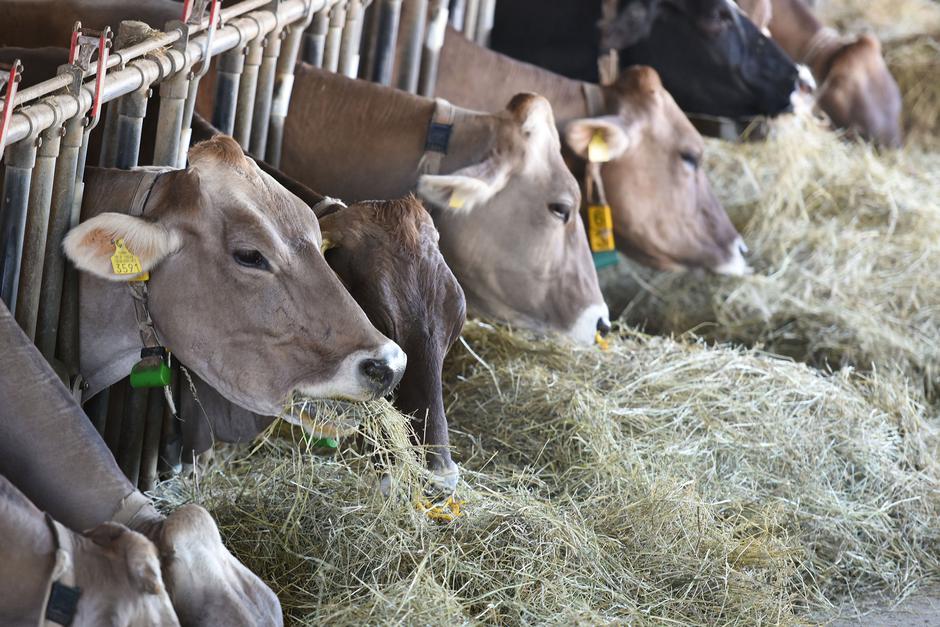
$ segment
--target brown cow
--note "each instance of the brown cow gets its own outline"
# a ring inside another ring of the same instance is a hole
[[[70,529],[87,529],[112,521],[123,524],[154,542],[158,550],[162,576],[178,616],[184,625],[269,625],[282,623],[280,607],[273,592],[228,552],[221,542],[215,523],[204,509],[190,504],[164,516],[126,479],[98,433],[50,367],[14,321],[8,310],[0,305],[0,472],[33,503]],[[124,550],[128,557],[148,555],[131,535],[117,533],[113,527],[105,527],[106,534],[96,537],[113,551]],[[6,547],[9,538],[22,536],[3,532],[1,546]],[[4,560],[0,564],[0,572],[16,563]],[[101,582],[88,585],[87,590],[100,590]],[[16,608],[2,601],[0,611]],[[139,571],[145,582],[154,583],[154,579]],[[126,601],[133,601],[138,595],[128,593]],[[10,589],[1,585],[0,598]],[[18,570],[17,575],[26,578],[27,570]],[[87,624],[109,624],[93,620]],[[132,624],[149,624],[144,620]]]
[[[452,492],[458,480],[458,470],[451,457],[441,383],[444,356],[461,331],[465,317],[464,294],[437,247],[438,234],[429,215],[413,196],[393,201],[366,201],[347,207],[327,199],[270,167],[261,167],[319,213],[328,262],[373,324],[404,349],[409,361],[396,394],[395,405],[401,412],[413,416],[413,427],[420,445],[426,446],[427,460],[436,486],[446,492]],[[271,421],[223,401],[209,386],[196,382],[198,405],[186,394],[184,400],[184,447],[196,454],[208,449],[213,440],[235,442],[251,440]],[[196,115],[193,137],[202,138],[218,132]],[[303,416],[287,415],[288,420],[306,426]],[[204,410],[210,421],[202,419]]]
[[[286,121],[281,166],[285,173],[318,191],[349,200],[399,197],[414,189],[436,209],[431,213],[440,234],[440,249],[464,291],[470,312],[543,332],[555,330],[583,343],[592,343],[596,333],[609,330],[607,306],[603,302],[582,223],[574,215],[580,203],[579,187],[563,162],[550,104],[542,97],[522,93],[511,99],[505,110],[492,114],[476,113],[365,82],[348,79],[298,63],[289,115]],[[427,149],[432,119],[451,110],[453,125],[434,124],[445,137],[443,152]],[[331,147],[342,142],[342,150]]]
[[[769,27],[774,39],[798,62],[808,66],[818,86],[816,96],[817,105],[829,116],[836,127],[845,129],[862,138],[887,147],[899,147],[902,142],[900,119],[902,102],[898,86],[888,69],[882,56],[880,42],[872,35],[862,35],[853,40],[842,37],[821,22],[803,0],[772,0],[772,16]],[[752,0],[740,0],[744,10],[760,10],[760,5]]]
[[[83,534],[77,534],[42,513],[4,477],[0,474],[0,536],[5,540],[0,545],[0,624],[9,627],[35,627],[47,616],[57,617],[59,623],[65,624],[68,617],[75,626],[129,627],[136,625],[170,626],[179,625],[161,576],[159,556],[153,544],[143,536],[115,523],[104,523]],[[61,599],[78,594],[74,607]],[[50,600],[47,595],[53,585],[56,592]]]
[[[614,85],[599,87],[567,78],[480,47],[449,28],[441,56],[437,93],[461,105],[478,109],[487,109],[519,90],[532,90],[548,98],[562,127],[572,171],[583,176],[589,139],[601,132],[610,148],[610,160],[599,169],[612,211],[616,245],[625,254],[656,268],[671,270],[701,266],[722,274],[743,274],[749,269],[742,255],[743,242],[713,192],[701,163],[704,141],[661,84],[655,71],[642,66],[626,70]]]
[[[401,378],[407,360],[400,348],[375,330],[327,265],[322,255],[320,227],[308,207],[259,169],[231,138],[219,137],[193,147],[188,170],[153,169],[128,171],[92,169],[87,170],[82,223],[67,235],[64,245],[66,254],[83,272],[81,286],[81,371],[87,383],[86,399],[127,375],[140,356],[143,341],[135,298],[124,275],[116,275],[111,262],[119,239],[140,259],[141,270],[151,272],[146,303],[157,338],[185,363],[229,400],[260,414],[277,415],[294,395],[362,400],[386,395]]]

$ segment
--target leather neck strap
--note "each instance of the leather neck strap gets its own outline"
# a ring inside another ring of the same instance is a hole
[[[74,566],[72,557],[74,549],[70,531],[46,514],[45,519],[53,538],[55,546],[54,563],[44,597],[39,627],[69,626],[74,619],[81,594],[80,588],[75,587]]]
[[[425,145],[425,151],[421,159],[419,166],[420,173],[425,174],[435,175],[440,173],[441,164],[449,149],[449,144],[456,116],[456,109],[452,104],[442,98],[435,98],[435,110],[429,125]]]

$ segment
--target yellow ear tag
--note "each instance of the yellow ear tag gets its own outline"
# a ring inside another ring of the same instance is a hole
[[[323,238],[320,248],[321,254],[325,254],[326,251],[334,247],[332,242],[326,238]]]
[[[149,274],[143,272],[140,259],[126,248],[123,237],[115,242],[115,252],[110,258],[113,271],[115,274],[123,276],[132,276],[129,280],[136,281],[144,281],[149,279]]]
[[[608,351],[610,347],[608,342],[601,334],[599,330],[595,335],[595,344],[599,347],[601,351]]]
[[[588,208],[588,222],[589,238],[592,252],[606,252],[615,250],[615,244],[613,230],[612,213],[609,205],[590,205]]]
[[[588,146],[588,158],[590,162],[597,163],[604,163],[610,161],[610,154],[609,147],[603,133],[599,130],[594,132]]]
[[[462,209],[465,203],[465,199],[463,198],[455,191],[452,194],[449,201],[449,207],[453,209]]]

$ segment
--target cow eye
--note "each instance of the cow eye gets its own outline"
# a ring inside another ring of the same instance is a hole
[[[570,205],[563,203],[549,203],[548,208],[552,215],[560,220],[564,223],[567,223],[570,218],[571,213],[571,209]]]
[[[700,159],[698,155],[694,153],[686,151],[680,152],[680,156],[684,163],[693,170],[697,170],[700,164]]]
[[[234,260],[240,265],[245,267],[268,271],[271,269],[267,260],[261,252],[257,250],[236,250],[233,254]]]

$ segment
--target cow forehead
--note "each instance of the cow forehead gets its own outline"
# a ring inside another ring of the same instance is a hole
[[[249,176],[208,177],[210,182],[206,191],[211,204],[230,227],[257,230],[262,229],[286,241],[317,241],[319,237],[319,225],[311,209],[298,198],[264,173],[258,171]]]

